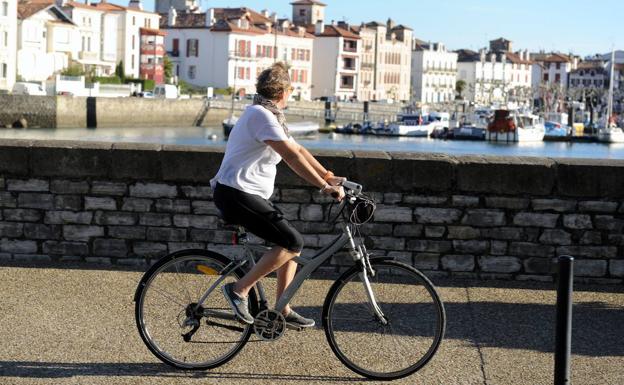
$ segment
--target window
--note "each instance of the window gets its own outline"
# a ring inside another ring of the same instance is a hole
[[[132,18],[132,25],[135,26],[136,24],[136,18],[134,15]]]
[[[1,16],[8,16],[8,3],[7,1],[3,1],[2,3]]]
[[[299,12],[299,16],[306,16],[306,10],[304,9],[300,9]]]
[[[179,40],[178,38],[174,38],[172,42],[172,56],[174,57],[178,57],[179,55]]]
[[[0,77],[3,78],[7,78],[7,65],[6,63],[2,63],[0,69]]]
[[[196,75],[196,66],[194,65],[190,65],[188,68],[188,78],[191,79],[195,79]]]
[[[549,74],[544,74],[543,79],[544,82],[548,82],[549,80]]]
[[[557,70],[561,69],[561,63],[556,63],[556,68]]]
[[[134,69],[135,67],[135,55],[133,55],[135,54],[131,55],[131,68]]]
[[[4,47],[7,47],[8,45],[8,32],[6,31],[4,31],[3,36]]]
[[[186,57],[198,57],[198,39],[187,39],[187,48]]]
[[[556,74],[555,77],[555,81],[556,83],[560,83],[561,81],[561,76],[560,74]]]
[[[133,51],[135,48],[135,35],[133,35],[132,38],[132,44],[131,44]]]

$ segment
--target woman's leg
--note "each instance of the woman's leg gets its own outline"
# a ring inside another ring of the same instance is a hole
[[[290,284],[293,280],[295,276],[297,268],[297,263],[292,260],[290,260],[282,266],[277,270],[277,279],[276,298],[276,302],[277,302],[285,290]],[[290,313],[290,305],[288,303],[281,312],[285,315],[289,315],[287,314]]]
[[[278,269],[289,262],[294,258],[299,255],[299,252],[290,251],[282,247],[276,246],[264,254],[255,266],[236,283],[233,289],[235,293],[243,297],[246,297],[253,286],[261,279],[272,272]],[[296,269],[296,263],[292,262],[295,266]]]

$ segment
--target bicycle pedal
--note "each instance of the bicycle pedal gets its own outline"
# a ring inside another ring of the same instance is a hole
[[[301,327],[293,326],[289,324],[286,324],[286,328],[289,330],[292,330],[300,332],[306,329],[307,328]]]

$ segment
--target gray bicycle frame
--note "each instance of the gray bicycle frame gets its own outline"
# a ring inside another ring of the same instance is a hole
[[[275,310],[281,312],[298,291],[304,281],[309,278],[314,271],[327,260],[346,245],[348,245],[350,250],[350,254],[355,264],[361,261],[364,257],[361,248],[357,247],[350,229],[348,225],[344,223],[342,225],[343,232],[336,238],[311,258],[296,257],[294,261],[303,266],[277,301]],[[255,259],[250,247],[244,241],[245,257],[241,260],[234,260],[223,269],[221,273],[222,275],[205,293],[198,302],[197,308],[201,307],[212,292],[225,278],[228,273],[242,267],[248,263],[255,266]],[[366,266],[363,266],[362,270],[359,275],[363,283],[371,311],[385,324],[385,318],[382,311],[377,304],[368,279],[368,274]],[[266,302],[266,297],[264,289],[260,281],[256,285],[261,302]],[[210,311],[211,315],[222,316],[221,312],[214,313]]]

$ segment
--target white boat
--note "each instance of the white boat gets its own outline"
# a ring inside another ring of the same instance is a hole
[[[613,114],[614,79],[614,74],[615,70],[614,66],[615,62],[615,52],[612,50],[609,93],[608,95],[607,112],[605,116],[599,124],[598,133],[597,137],[600,142],[611,143],[624,143],[624,130],[620,127],[618,127],[616,118]]]
[[[319,123],[313,122],[298,122],[296,123],[288,123],[288,129],[289,133],[294,137],[310,136],[315,135],[319,133],[320,127]]]
[[[545,127],[542,119],[538,116],[531,113],[514,111],[512,115],[508,110],[497,110],[495,119],[488,128],[486,139],[490,141],[503,142],[532,142],[543,141],[545,133]]]
[[[388,134],[398,136],[429,137],[436,130],[448,129],[449,125],[450,115],[447,113],[431,113],[427,115],[423,114],[405,114],[399,115],[398,121],[388,125]]]

